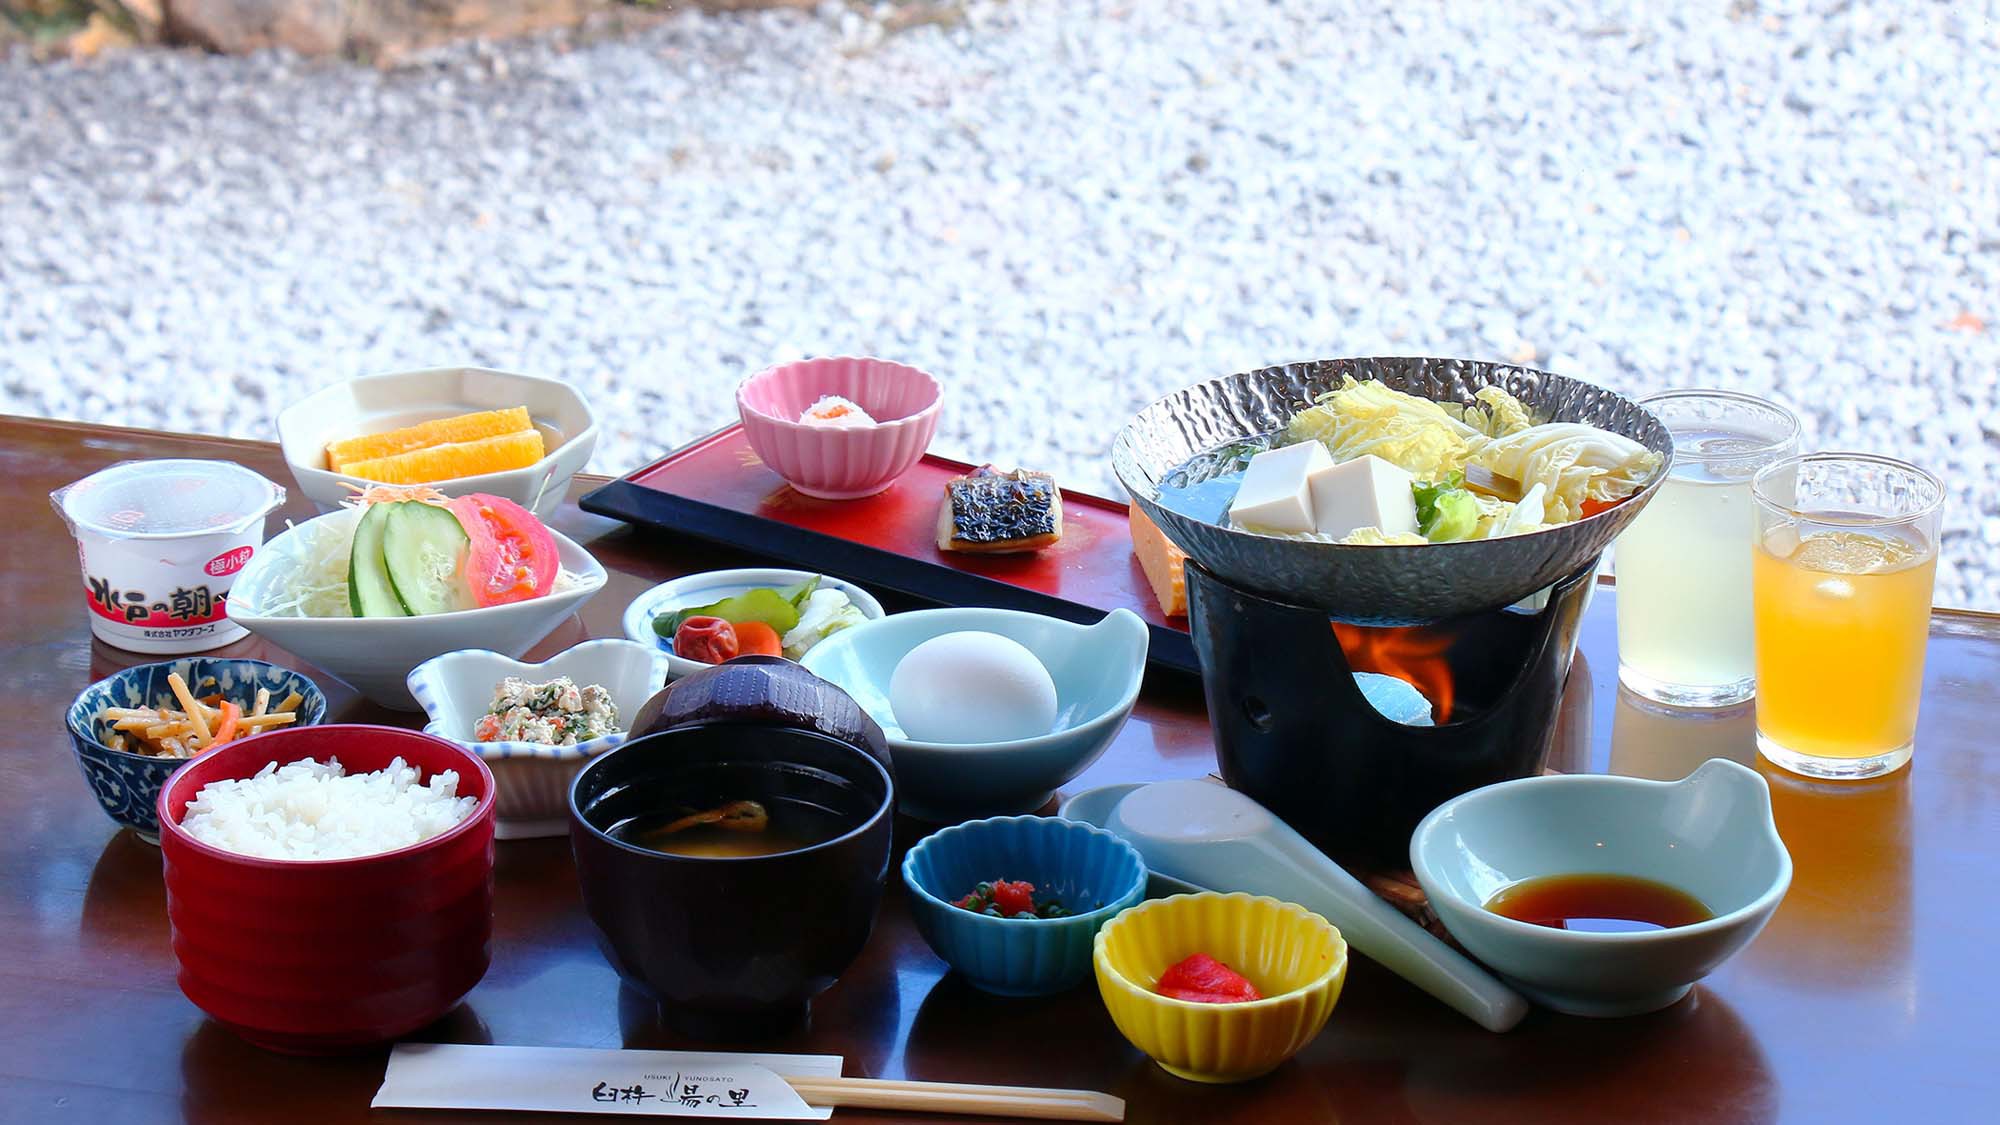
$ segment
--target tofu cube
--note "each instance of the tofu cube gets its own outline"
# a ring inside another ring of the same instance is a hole
[[[1233,524],[1251,531],[1279,534],[1309,533],[1314,530],[1312,491],[1314,478],[1336,467],[1325,447],[1315,440],[1264,451],[1252,456],[1228,513]]]
[[[1377,456],[1365,455],[1330,467],[1312,478],[1309,491],[1315,530],[1336,540],[1360,528],[1375,527],[1386,533],[1416,533],[1418,526],[1412,491],[1413,475]]]

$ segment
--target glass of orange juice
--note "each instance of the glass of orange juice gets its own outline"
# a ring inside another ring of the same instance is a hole
[[[1761,470],[1753,481],[1757,523],[1753,595],[1757,683],[1756,727],[1759,753],[1783,768],[1814,777],[1863,779],[1900,769],[1912,756],[1936,565],[1943,486],[1935,476],[1907,463],[1866,454],[1820,453],[1780,461]]]

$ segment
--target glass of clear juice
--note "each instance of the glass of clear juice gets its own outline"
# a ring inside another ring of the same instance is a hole
[[[1934,475],[1902,461],[1862,454],[1820,453],[1781,461],[1760,471],[1753,484],[1757,522],[1754,574],[1758,748],[1763,757],[1795,773],[1824,778],[1867,778],[1895,771],[1912,757],[1932,601],[1944,487]]]
[[[1617,540],[1614,554],[1620,681],[1639,697],[1670,706],[1716,708],[1742,703],[1757,690],[1751,608],[1751,557],[1756,534],[1750,483],[1760,469],[1798,453],[1800,426],[1795,414],[1780,405],[1745,394],[1716,390],[1683,390],[1660,393],[1640,400],[1669,429],[1675,450],[1672,470],[1648,505]]]

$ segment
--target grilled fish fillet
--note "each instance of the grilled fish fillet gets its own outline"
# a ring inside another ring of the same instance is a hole
[[[1000,473],[985,465],[970,474],[948,480],[937,524],[937,544],[940,550],[974,553],[1010,553],[1034,551],[1055,543],[1062,534],[1062,505],[1060,491],[1050,474],[1023,470]]]

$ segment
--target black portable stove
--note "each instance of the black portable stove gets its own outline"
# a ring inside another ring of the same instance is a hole
[[[1359,626],[1330,620],[1326,613],[1238,589],[1189,559],[1186,574],[1190,621],[1223,781],[1268,807],[1330,854],[1366,863],[1404,866],[1411,832],[1442,801],[1479,786],[1539,773],[1547,757],[1596,558],[1549,589],[1536,612],[1513,607],[1406,627]],[[1408,725],[1386,717],[1363,695],[1351,672],[1392,674],[1415,685],[1433,705],[1434,726]]]

